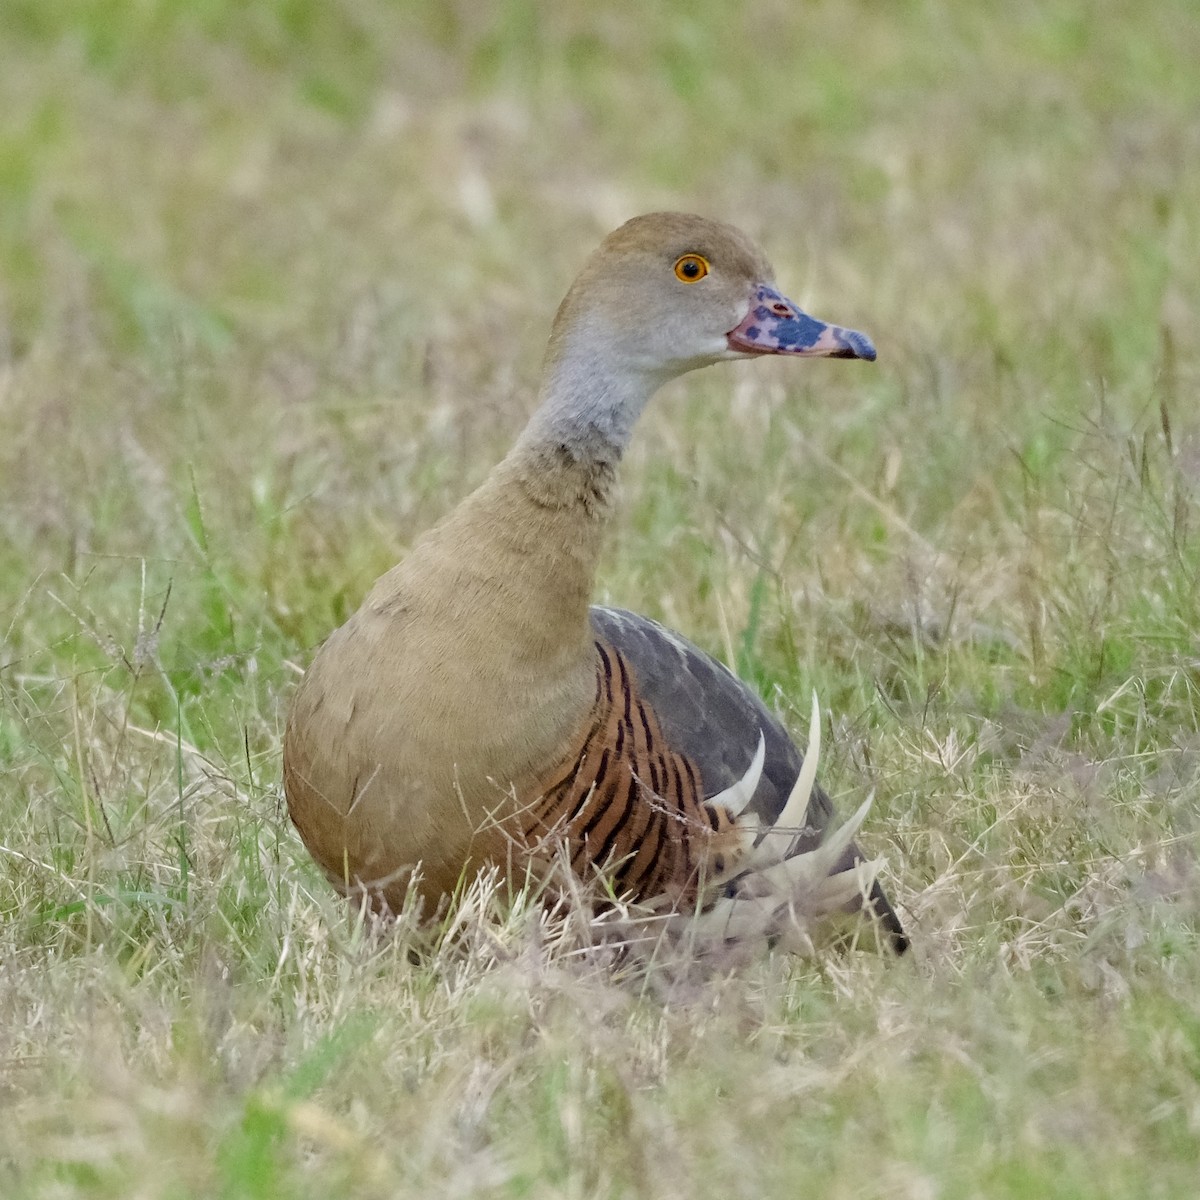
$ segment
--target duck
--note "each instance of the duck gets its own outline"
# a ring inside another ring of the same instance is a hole
[[[413,897],[434,911],[489,865],[514,878],[557,855],[580,879],[602,878],[609,893],[663,911],[717,914],[733,930],[737,913],[768,906],[774,914],[796,906],[786,895],[802,864],[834,884],[832,908],[867,917],[879,944],[904,953],[909,937],[850,833],[833,829],[834,807],[783,724],[743,680],[691,642],[648,617],[592,603],[599,556],[618,505],[618,470],[640,414],[665,382],[711,364],[764,357],[876,359],[867,335],[810,316],[778,290],[770,264],[755,242],[730,224],[691,214],[660,212],[634,217],[609,234],[587,259],[553,319],[534,413],[510,450],[478,487],[416,541],[407,555],[374,583],[359,609],[320,646],[290,702],[283,747],[283,782],[290,817],[308,851],[337,891],[381,913],[398,913]]]

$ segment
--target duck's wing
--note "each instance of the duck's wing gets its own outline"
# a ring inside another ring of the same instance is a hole
[[[761,774],[745,811],[754,813],[762,827],[770,827],[780,816],[803,766],[803,757],[782,725],[753,691],[732,672],[684,638],[656,622],[623,610],[597,606],[591,609],[591,620],[599,646],[609,646],[622,661],[639,702],[652,712],[670,749],[696,769],[706,798],[729,789],[745,777],[761,736],[764,753]],[[814,784],[803,829],[798,830],[787,851],[789,857],[811,851],[821,843],[834,815],[830,798]],[[877,881],[870,890],[870,905],[895,950],[902,953],[908,944],[903,927]],[[850,870],[864,858],[855,843],[850,842],[833,863],[833,873]]]

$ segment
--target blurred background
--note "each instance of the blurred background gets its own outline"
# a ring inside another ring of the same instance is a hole
[[[550,316],[583,257],[614,224],[655,207],[694,210],[736,222],[765,244],[783,288],[822,317],[868,330],[881,350],[876,366],[758,364],[750,371],[715,370],[677,385],[652,408],[631,462],[631,509],[604,578],[606,593],[718,640],[719,604],[728,606],[740,668],[761,683],[796,682],[795,654],[844,708],[889,673],[878,638],[984,629],[995,654],[1018,666],[1004,692],[1060,710],[1123,680],[1091,660],[1114,577],[1180,543],[1181,497],[1200,472],[1195,413],[1200,266],[1200,29],[1189,4],[1013,4],[1001,19],[986,5],[825,3],[611,5],[179,0],[47,4],[9,0],[0,12],[0,557],[12,654],[41,656],[59,637],[99,669],[105,642],[137,645],[173,580],[160,658],[177,691],[250,658],[303,655],[355,605],[366,584],[501,456],[530,409]],[[1163,492],[1127,526],[1122,488],[1143,489],[1157,450],[1165,452]],[[31,599],[59,573],[87,598]],[[97,627],[81,638],[80,609],[95,606]],[[1063,591],[1081,618],[1052,618]]]
[[[32,968],[6,999],[20,1055],[70,1063],[87,1031],[41,1032],[31,1013],[73,1011],[78,962],[134,980],[152,959],[172,981],[155,1003],[168,1013],[214,972],[308,995],[281,948],[329,936],[328,901],[279,807],[279,738],[290,683],[370,584],[503,454],[531,409],[549,320],[577,268],[602,235],[632,214],[671,207],[734,221],[764,244],[784,291],[820,317],[869,332],[880,360],[722,366],[671,385],[647,412],[625,469],[627,504],[601,574],[601,597],[675,624],[762,689],[800,731],[815,687],[830,724],[823,778],[844,807],[876,789],[867,834],[936,979],[1000,965],[1030,983],[1027,1026],[1009,1028],[1003,1005],[981,1041],[965,1008],[937,1016],[996,1075],[1042,1036],[1075,1048],[1086,1130],[1118,1132],[1149,1162],[1181,1155],[1197,1111],[1179,1047],[1162,1056],[1174,1107],[1139,1143],[1131,1115],[1168,1102],[1149,1085],[1124,1103],[1087,1055],[1110,1001],[1149,978],[1155,1012],[1183,1012],[1198,990],[1178,951],[1195,943],[1194,816],[1200,767],[1196,489],[1200,474],[1200,24],[1194,2],[765,0],[644,3],[516,0],[1,0],[0,5],[0,908],[6,923],[0,961]],[[980,1101],[978,1124],[913,1151],[884,1097],[938,1082],[883,1053],[874,1101],[829,1082],[828,1170],[859,1171],[859,1147],[837,1140],[843,1110],[935,1165],[1007,1129],[1012,1162],[1042,1153],[1021,1112],[1058,1113],[1058,1084],[1014,1080]],[[1143,1060],[1154,1022],[1102,1034],[1115,1071]],[[134,1008],[111,1016],[135,1078],[159,1078],[139,1057]],[[918,988],[897,1020],[911,1032],[936,1008]],[[286,1059],[300,1009],[264,1021]],[[1036,1006],[1051,993],[1079,1001],[1059,1025]],[[765,1185],[731,1158],[726,1193]],[[935,1195],[900,1175],[891,1194]],[[251,1085],[218,1088],[235,1111]],[[1086,1137],[1069,1153],[1086,1179]],[[52,1071],[28,1086],[57,1095]]]

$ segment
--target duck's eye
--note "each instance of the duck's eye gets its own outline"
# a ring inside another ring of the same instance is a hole
[[[675,274],[682,281],[686,283],[694,283],[705,277],[709,271],[709,264],[706,258],[698,254],[686,254],[678,259],[674,267]]]

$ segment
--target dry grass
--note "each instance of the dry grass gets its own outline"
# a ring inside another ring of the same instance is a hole
[[[652,19],[643,6],[192,0],[7,2],[0,11],[0,1011],[0,1194],[17,1197],[566,1196],[1189,1196],[1195,1189],[1200,1129],[1198,885],[1200,458],[1200,31],[1189,3],[934,5],[672,3]],[[529,408],[548,316],[586,250],[623,216],[667,205],[735,219],[766,243],[787,291],[878,341],[879,364],[763,364],[686,379],[655,402],[626,468],[629,506],[602,571],[604,597],[665,619],[737,665],[802,733],[813,687],[827,715],[823,779],[847,813],[876,791],[865,836],[917,941],[912,962],[770,954],[699,975],[667,960],[633,966],[572,922],[475,892],[446,926],[378,933],[334,902],[288,828],[279,797],[280,718],[294,674],[372,579],[501,455]]]

